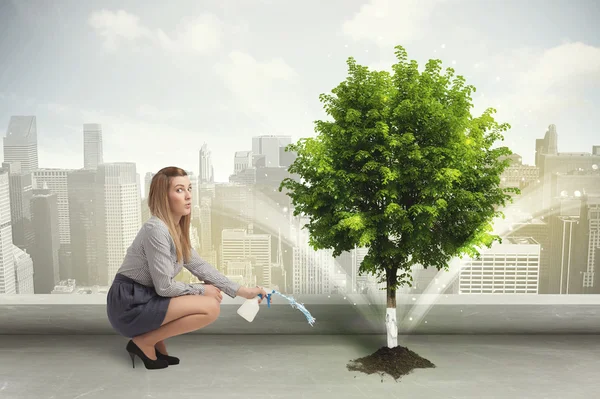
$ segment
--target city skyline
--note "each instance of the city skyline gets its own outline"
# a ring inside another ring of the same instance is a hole
[[[248,153],[256,155],[260,154],[252,151],[253,141],[261,137],[293,137],[289,135],[276,135],[267,134],[248,137],[249,143],[244,147],[244,144],[240,144],[240,148],[233,147],[227,155],[227,162],[221,162],[229,165],[226,172],[220,171],[214,167],[214,156],[212,156],[212,148],[209,142],[205,142],[200,146],[198,150],[189,150],[195,154],[196,158],[195,166],[188,169],[181,167],[191,173],[197,178],[201,175],[200,166],[205,155],[208,151],[208,165],[212,165],[210,175],[216,180],[212,181],[205,181],[213,184],[220,183],[231,183],[230,178],[237,173],[236,169],[237,155],[240,153]],[[50,165],[47,166],[41,165],[36,170],[74,170],[87,169],[85,157],[85,152],[88,147],[83,141],[89,132],[86,128],[93,126],[100,131],[100,155],[102,158],[102,141],[107,141],[103,138],[102,131],[103,124],[97,121],[83,124],[80,130],[82,138],[82,145],[80,151],[80,165],[69,168],[63,168]],[[139,169],[139,164],[134,158],[122,159],[124,160],[100,162],[108,164],[119,163],[132,163],[136,165],[136,173],[140,175],[140,189],[143,197],[147,189],[145,186],[147,182],[142,177],[149,173],[154,174],[161,168],[167,166],[182,167],[176,164],[170,165],[164,165],[156,170],[150,170],[144,171]],[[518,155],[521,163],[527,166],[535,166],[535,159],[536,149],[534,140],[532,152],[524,153],[517,152],[507,144],[507,147],[513,152],[513,156]],[[574,148],[573,151],[558,151],[558,153],[569,154],[592,154],[593,148],[599,144],[591,141],[583,148]],[[557,129],[556,124],[550,123],[539,132],[535,139],[540,139],[546,134],[549,129]],[[10,117],[25,118],[25,119],[32,118],[37,121],[36,115],[13,115]],[[214,178],[219,172],[222,175],[226,175],[226,180],[219,181]],[[560,142],[560,132],[558,132],[558,139],[556,144],[558,148],[562,149],[565,145]],[[37,151],[44,151],[38,145]],[[6,141],[6,135],[8,127],[3,136]],[[530,158],[532,162],[525,162]],[[39,130],[39,122],[36,123]],[[39,131],[37,137],[39,142]],[[5,125],[10,126],[10,122]],[[501,143],[501,145],[506,145],[506,143]],[[241,147],[248,149],[242,150]]]
[[[5,234],[12,228],[13,245],[14,267],[7,267],[5,256],[2,284],[16,284],[18,290],[32,285],[29,275],[40,285],[32,268],[40,267],[39,258],[52,263],[57,286],[52,291],[68,293],[72,288],[65,279],[91,278],[100,283],[113,278],[129,243],[149,216],[140,185],[142,180],[134,162],[109,163],[95,162],[76,169],[41,168],[23,171],[19,164],[30,164],[38,157],[36,116],[13,116],[3,145],[11,151],[4,161],[1,176],[6,180],[0,187],[4,195],[11,194],[5,203],[4,218],[10,213],[12,221],[5,226]],[[494,227],[498,234],[507,235],[508,244],[497,244],[489,251],[484,249],[482,261],[463,261],[460,270],[454,270],[455,280],[434,285],[438,291],[449,289],[463,294],[493,292],[559,293],[584,290],[595,293],[598,286],[594,273],[600,236],[595,226],[600,218],[600,145],[592,145],[592,152],[561,152],[556,126],[551,123],[543,136],[536,139],[535,166],[522,164],[522,154],[513,154],[511,166],[501,175],[501,187],[518,187],[524,190],[515,205],[507,207],[507,224],[501,221]],[[359,277],[357,273],[365,248],[356,248],[334,262],[330,250],[313,251],[309,248],[307,232],[300,230],[300,219],[292,217],[282,196],[267,193],[279,186],[280,174],[294,160],[283,155],[282,150],[290,141],[290,136],[266,136],[252,137],[252,148],[259,153],[235,150],[231,163],[237,171],[230,184],[209,184],[199,188],[191,234],[194,245],[209,262],[240,282],[261,281],[270,285],[275,271],[277,282],[306,294],[375,289],[374,276]],[[102,159],[102,123],[82,125],[82,135],[87,138],[93,128],[93,139],[80,150],[89,161]],[[433,272],[417,269],[413,271],[419,290],[432,289]],[[200,168],[213,172],[209,146],[205,143],[198,155]],[[283,257],[280,235],[277,256],[270,249],[277,229],[280,233],[284,226],[284,241],[290,253]],[[179,277],[191,283],[195,278],[185,273]],[[33,261],[26,251],[29,247],[39,259]],[[34,244],[27,239],[29,232],[35,233]],[[77,237],[78,245],[71,245],[69,236]],[[45,238],[48,234],[56,238],[53,245]],[[256,256],[263,257],[260,263],[249,260]],[[251,270],[251,274],[237,275],[242,270]],[[556,238],[563,234],[562,246]],[[39,249],[40,240],[48,244]],[[560,265],[548,257],[560,259]],[[31,216],[27,204],[31,200]],[[143,176],[146,183],[151,174]],[[29,222],[34,230],[26,229]]]
[[[317,97],[330,91],[346,78],[348,56],[369,68],[389,71],[394,59],[394,46],[402,45],[422,69],[429,59],[439,59],[478,90],[472,94],[474,118],[490,107],[497,109],[496,121],[513,126],[496,145],[506,146],[519,156],[502,176],[501,185],[524,188],[524,193],[510,212],[533,212],[535,221],[512,220],[522,235],[508,234],[516,247],[504,247],[463,269],[456,283],[466,292],[487,292],[485,272],[512,278],[511,284],[495,280],[494,292],[519,288],[517,271],[526,273],[528,293],[596,293],[600,234],[597,230],[600,145],[596,140],[600,116],[594,111],[600,100],[600,37],[594,34],[600,7],[591,1],[582,2],[586,7],[571,7],[567,1],[554,2],[551,7],[540,1],[492,3],[438,0],[392,2],[388,0],[309,2],[299,7],[269,0],[184,2],[177,8],[143,2],[120,3],[65,0],[45,4],[29,0],[0,3],[0,24],[6,33],[0,41],[0,52],[10,55],[0,76],[0,129],[5,122],[1,190],[11,209],[11,225],[2,224],[4,237],[12,229],[13,244],[0,252],[4,258],[3,281],[14,278],[16,289],[29,290],[32,267],[45,268],[44,274],[110,282],[128,245],[149,214],[143,193],[151,175],[169,164],[192,172],[192,184],[210,183],[195,197],[192,239],[204,258],[222,270],[250,271],[249,260],[233,260],[231,251],[262,259],[245,281],[278,281],[311,293],[332,290],[339,276],[331,276],[336,265],[325,252],[307,252],[307,238],[290,217],[289,198],[276,191],[295,155],[282,153],[283,146],[314,135],[313,121],[329,119]],[[343,260],[350,290],[365,282],[354,275],[363,251]],[[414,271],[423,282],[434,277],[426,273]]]
[[[7,32],[0,44],[2,54],[10,54],[0,78],[0,126],[7,123],[10,115],[37,115],[39,127],[39,166],[74,169],[80,164],[83,141],[79,127],[85,123],[103,124],[105,162],[124,162],[134,153],[140,174],[172,164],[197,172],[197,152],[206,141],[211,148],[216,181],[227,182],[231,167],[231,142],[247,142],[251,137],[265,134],[290,135],[295,143],[299,138],[314,136],[312,121],[327,118],[317,98],[346,78],[346,58],[354,55],[359,63],[379,69],[388,69],[393,59],[393,45],[402,44],[421,67],[427,59],[439,58],[476,86],[474,116],[490,106],[498,109],[497,120],[513,125],[504,143],[523,156],[524,163],[533,164],[533,140],[552,123],[558,127],[563,152],[579,151],[596,136],[600,118],[593,110],[600,97],[594,89],[600,82],[600,41],[594,30],[597,5],[584,1],[581,7],[571,7],[568,2],[554,2],[551,8],[541,2],[489,4],[466,3],[461,1],[389,2],[384,1],[329,3],[318,8],[314,2],[299,7],[259,0],[238,5],[232,2],[187,3],[177,10],[156,4],[130,2],[125,10],[117,3],[59,1],[45,4],[23,0],[0,4],[0,24]],[[304,29],[303,17],[316,19],[311,30]],[[507,31],[505,21],[513,21]],[[194,152],[181,152],[192,147]]]

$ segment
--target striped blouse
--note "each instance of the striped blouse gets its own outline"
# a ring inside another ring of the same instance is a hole
[[[230,280],[201,258],[196,250],[192,248],[190,263],[177,262],[176,248],[167,226],[160,218],[153,216],[145,222],[127,251],[123,262],[117,273],[124,275],[145,286],[153,286],[160,296],[171,297],[186,295],[204,295],[204,284],[189,284],[173,279],[184,267],[200,280],[217,287],[230,297],[235,298],[240,285]]]

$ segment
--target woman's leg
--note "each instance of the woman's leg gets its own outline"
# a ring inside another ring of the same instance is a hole
[[[171,298],[165,318],[161,326],[157,329],[133,338],[133,342],[151,359],[156,359],[155,348],[156,344],[170,337],[176,336],[200,329],[210,324],[216,320],[220,313],[220,304],[216,299],[208,297],[196,295],[187,295]]]
[[[165,355],[168,355],[168,352],[166,348],[166,344],[163,339],[162,341],[158,341],[155,345],[156,350]]]

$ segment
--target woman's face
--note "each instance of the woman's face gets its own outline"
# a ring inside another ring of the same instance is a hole
[[[178,176],[171,179],[169,191],[169,203],[171,211],[177,222],[182,216],[185,216],[191,213],[191,209],[192,189],[189,177],[187,176]]]

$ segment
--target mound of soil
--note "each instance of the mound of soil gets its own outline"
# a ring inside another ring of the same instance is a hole
[[[383,378],[384,374],[389,374],[397,381],[401,376],[409,374],[413,370],[417,368],[435,368],[434,364],[405,347],[399,346],[392,348],[385,346],[379,349],[371,355],[353,360],[347,365],[348,371],[357,371],[369,374],[379,373]]]

